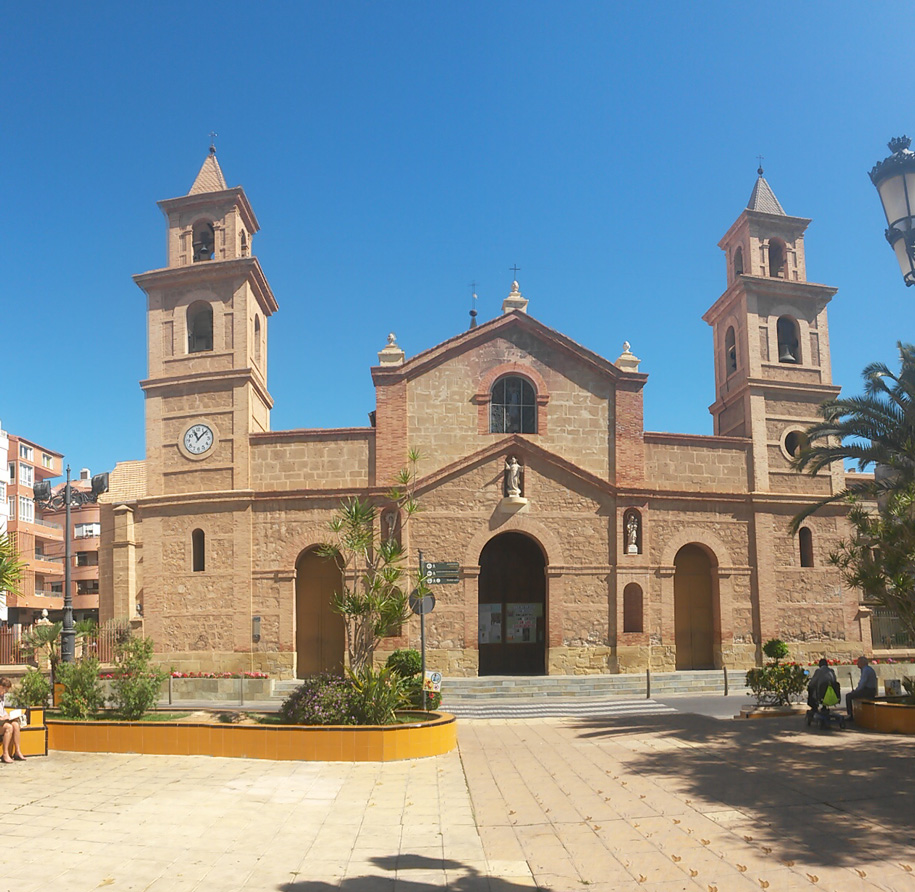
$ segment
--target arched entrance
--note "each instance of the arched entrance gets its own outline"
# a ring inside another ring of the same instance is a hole
[[[712,562],[707,552],[697,545],[691,544],[681,548],[675,558],[674,594],[676,665],[677,670],[714,668],[714,607],[712,569]]]
[[[496,536],[485,545],[480,556],[479,599],[479,675],[533,675],[545,673],[546,657],[546,562],[539,545],[523,533],[507,532]]]
[[[342,671],[345,648],[345,634],[343,618],[332,610],[331,604],[334,592],[340,589],[342,580],[341,572],[333,560],[323,558],[313,550],[302,552],[296,563],[296,629],[297,677],[302,678],[320,672],[338,673]]]

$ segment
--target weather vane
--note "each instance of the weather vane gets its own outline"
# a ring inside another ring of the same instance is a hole
[[[210,153],[215,155],[215,140],[218,136],[218,133],[214,131],[210,131],[209,135],[210,137]]]
[[[761,177],[763,175],[763,171],[762,162],[765,156],[759,155],[757,156],[759,165],[758,169],[758,173]]]

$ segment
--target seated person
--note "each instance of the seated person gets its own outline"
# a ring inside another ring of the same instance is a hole
[[[876,697],[878,685],[875,670],[870,666],[867,658],[861,655],[856,662],[861,674],[857,687],[846,695],[846,708],[849,720],[853,720],[853,702],[857,699],[872,699]]]
[[[12,686],[11,680],[7,677],[0,677],[0,732],[2,732],[2,754],[0,754],[0,762],[11,763],[15,760],[24,761],[26,757],[22,754],[20,743],[21,724],[18,719],[10,717],[5,708],[5,698]],[[11,756],[11,751],[15,751],[15,756]]]
[[[818,667],[809,681],[807,688],[808,692],[807,703],[811,709],[818,710],[829,687],[833,687],[838,701],[840,689],[835,672],[829,665],[827,659],[821,658],[818,663]]]

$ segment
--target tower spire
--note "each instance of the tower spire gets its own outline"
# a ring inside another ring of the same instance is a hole
[[[217,134],[211,132],[211,143],[206,157],[188,194],[189,195],[223,191],[228,187],[216,157],[214,140]]]

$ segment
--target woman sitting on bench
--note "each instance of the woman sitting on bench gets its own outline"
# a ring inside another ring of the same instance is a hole
[[[5,698],[12,686],[11,680],[7,677],[0,677],[0,731],[2,731],[2,754],[0,760],[5,763],[11,763],[15,760],[24,761],[26,757],[22,754],[20,742],[21,725],[19,720],[8,715],[5,706]],[[15,756],[11,756],[11,751],[15,752]]]

